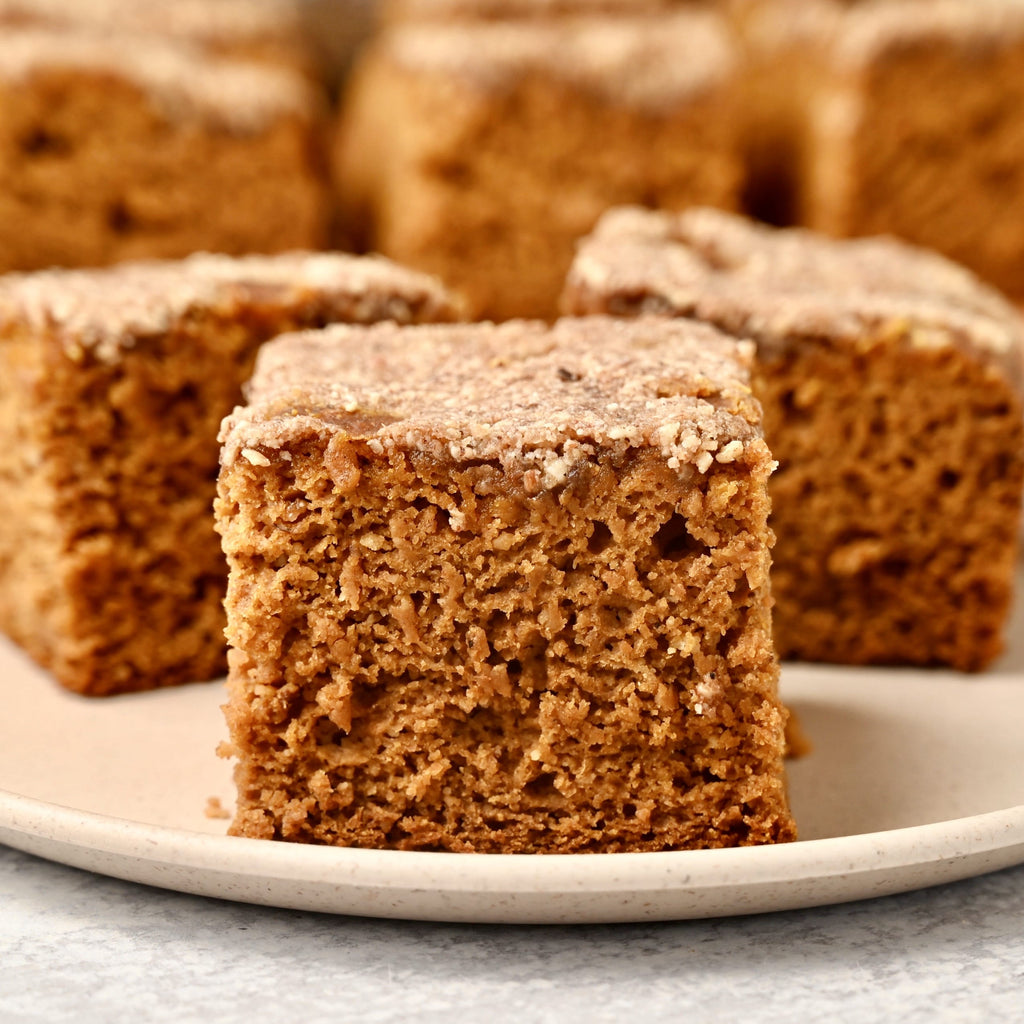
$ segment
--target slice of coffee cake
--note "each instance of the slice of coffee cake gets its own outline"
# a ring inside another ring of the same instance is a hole
[[[1022,325],[1016,310],[969,273],[939,256],[887,239],[836,242],[805,231],[776,231],[715,210],[695,210],[676,216],[626,209],[610,212],[580,249],[563,298],[567,309],[579,314],[658,312],[705,321],[759,344],[754,390],[764,405],[765,434],[781,467],[772,479],[773,526],[778,538],[773,569],[776,640],[781,656],[852,663],[948,664],[967,671],[983,668],[1000,652],[1015,570],[1022,487]]]
[[[711,11],[693,9],[667,13],[489,22],[403,23],[388,28],[371,45],[355,71],[341,119],[335,163],[338,194],[349,226],[362,225],[365,246],[436,275],[465,295],[472,315],[483,318],[555,317],[559,292],[572,258],[574,244],[610,205],[632,202],[677,210],[696,203],[736,208],[743,174],[735,108],[736,58],[723,19]]]
[[[0,626],[71,689],[90,694],[136,690],[216,676],[225,669],[222,604],[226,572],[212,520],[220,421],[240,399],[258,345],[278,332],[342,320],[364,323],[391,318],[408,322],[451,318],[454,312],[437,282],[381,261],[331,254],[275,257],[194,257],[182,262],[127,264],[106,270],[42,272],[0,279]]]
[[[318,90],[299,72],[216,56],[182,42],[127,34],[3,27],[0,38],[0,272],[105,265],[132,259],[177,258],[199,251],[241,254],[321,248],[326,240],[327,190],[317,151],[322,109]]]
[[[349,846],[488,852],[626,851],[735,846],[792,839],[782,770],[784,712],[776,696],[777,664],[771,641],[766,480],[773,466],[747,380],[750,348],[702,325],[593,318],[574,321],[412,328],[337,328],[279,338],[261,352],[248,405],[225,421],[217,518],[229,561],[230,755],[237,758],[238,807],[233,834]]]

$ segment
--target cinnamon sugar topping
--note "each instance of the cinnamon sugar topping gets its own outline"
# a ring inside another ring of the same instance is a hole
[[[597,317],[561,321],[552,328],[533,322],[405,328],[383,325],[364,329],[340,327],[282,337],[263,348],[251,388],[251,404],[225,421],[223,461],[253,460],[253,451],[271,460],[291,442],[303,437],[341,435],[364,441],[368,450],[380,456],[397,448],[411,448],[445,460],[495,460],[521,474],[528,491],[557,488],[600,448],[622,453],[631,447],[655,447],[674,470],[706,472],[716,457],[722,462],[745,460],[751,443],[762,457],[758,410],[747,383],[753,345],[732,340],[704,325],[653,318],[629,322]]]
[[[448,319],[455,315],[440,284],[428,276],[405,269],[382,258],[358,257],[332,253],[291,253],[274,256],[232,257],[201,253],[180,261],[153,261],[122,264],[113,268],[90,270],[58,270],[6,276],[0,283],[0,324],[22,320],[34,331],[52,330],[74,359],[89,351],[108,363],[138,338],[160,333],[191,309],[228,310],[257,300],[296,307],[317,304],[324,306],[329,320],[343,308],[346,321],[367,322],[385,318],[409,320],[414,309],[431,310],[431,318]]]
[[[530,74],[541,73],[568,80],[573,86],[636,107],[657,109],[720,84],[732,71],[735,58],[721,19],[711,14],[690,10],[678,14],[617,19],[584,16],[557,21],[401,25],[385,36],[382,43],[398,65],[468,78],[485,91],[500,91]]]
[[[886,238],[835,241],[800,229],[782,231],[757,225],[733,214],[702,208],[679,214],[657,213],[635,208],[622,208],[609,212],[580,247],[569,279],[568,292],[605,294],[615,312],[651,311],[698,317],[738,336],[755,338],[762,348],[780,347],[807,339],[830,339],[848,344],[866,344],[891,334],[906,333],[915,347],[935,348],[953,344],[968,348],[998,365],[1020,386],[1024,326],[1015,308],[970,273],[938,255]]]
[[[186,43],[149,36],[82,30],[68,32],[46,27],[4,28],[0,35],[0,82],[18,83],[38,73],[60,69],[121,77],[145,92],[165,117],[176,122],[199,119],[213,122],[238,133],[255,132],[282,115],[309,117],[316,104],[310,85],[298,74],[282,69],[216,57]]]

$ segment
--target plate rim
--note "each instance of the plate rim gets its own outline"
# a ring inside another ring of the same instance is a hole
[[[1020,862],[1024,862],[1024,803],[971,816],[889,830],[757,846],[706,850],[606,853],[522,854],[489,854],[363,849],[235,837],[136,821],[73,808],[0,789],[0,842],[24,848],[9,840],[20,835],[49,847],[80,850],[243,877],[372,887],[397,892],[423,888],[452,893],[512,892],[523,895],[575,892],[664,891],[677,888],[715,890],[725,887],[856,876],[974,858],[1019,847]],[[297,877],[296,863],[307,869]]]

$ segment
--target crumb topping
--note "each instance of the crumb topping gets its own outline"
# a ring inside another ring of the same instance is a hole
[[[37,23],[59,24],[126,31],[155,32],[214,43],[258,41],[276,38],[282,33],[298,33],[300,25],[299,10],[293,0],[162,0],[156,4],[137,0],[0,0],[0,21],[14,24]]]
[[[751,395],[748,377],[754,346],[728,338],[707,325],[657,318],[628,321],[597,317],[561,320],[553,328],[537,322],[399,328],[391,323],[365,328],[342,326],[284,336],[263,347],[250,389],[250,406],[237,409],[224,423],[222,462],[243,459],[255,466],[285,455],[286,445],[312,437],[361,440],[368,452],[381,456],[393,449],[416,450],[444,461],[497,460],[507,469],[517,468],[529,493],[558,487],[601,448],[622,454],[631,448],[655,448],[673,470],[706,473],[714,463],[764,459],[759,407]]]
[[[926,44],[944,40],[953,41],[958,48],[982,50],[1020,40],[1024,30],[1024,3],[1019,0],[916,0],[895,2],[891,0],[871,0],[847,8],[835,32],[835,58],[847,66],[861,67],[877,59],[881,53],[911,44]]]
[[[68,356],[79,361],[88,351],[103,362],[112,362],[139,339],[165,332],[192,310],[230,311],[244,305],[263,304],[300,308],[321,304],[328,313],[341,308],[346,320],[370,322],[381,319],[410,320],[416,310],[426,310],[431,319],[452,319],[456,315],[441,284],[435,278],[403,268],[381,257],[360,257],[342,254],[297,252],[271,256],[232,257],[213,254],[197,254],[180,261],[143,261],[99,269],[46,271],[0,277],[0,325],[23,322],[31,331],[55,337]]]
[[[797,47],[813,47],[815,52],[822,52],[830,66],[849,71],[865,68],[885,54],[912,45],[951,41],[961,50],[982,53],[995,46],[1018,43],[1024,31],[1024,0],[793,0],[758,7],[757,0],[737,0],[745,10],[744,29],[747,40],[758,50],[769,53]]]
[[[401,17],[450,17],[455,16],[473,18],[548,17],[553,15],[591,13],[596,11],[620,14],[648,10],[661,10],[675,6],[679,0],[401,0],[395,5]]]
[[[309,83],[295,71],[213,56],[182,41],[119,32],[78,30],[70,33],[53,27],[5,28],[0,34],[0,81],[19,85],[39,72],[66,69],[77,72],[120,76],[143,91],[170,121],[205,120],[239,133],[258,131],[278,117],[290,115],[308,118],[318,103]]]
[[[397,26],[383,37],[381,44],[397,64],[422,71],[460,77],[489,92],[508,90],[529,74],[551,75],[568,81],[575,87],[633,107],[658,109],[718,86],[732,74],[736,58],[721,18],[708,11],[688,10],[654,17],[606,18],[581,16],[549,21],[436,24],[425,23]]]
[[[885,237],[836,241],[802,229],[777,230],[735,215],[701,207],[678,214],[657,213],[636,208],[610,210],[580,246],[567,289],[604,295],[616,312],[657,312],[703,319],[736,336],[754,338],[766,352],[806,340],[827,340],[862,346],[905,335],[915,347],[934,348],[958,344],[997,364],[1018,387],[1022,386],[1024,324],[1015,308],[968,271],[936,254]]]

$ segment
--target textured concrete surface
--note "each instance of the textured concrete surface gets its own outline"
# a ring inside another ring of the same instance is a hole
[[[566,927],[521,927],[438,925],[324,916],[221,902],[156,890],[70,869],[0,847],[0,1022],[171,1021],[248,1022],[253,1020],[465,1022],[658,1021],[778,1021],[809,1020],[930,1022],[1019,1020],[1024,1001],[1024,867],[907,895],[806,911],[672,924]]]

